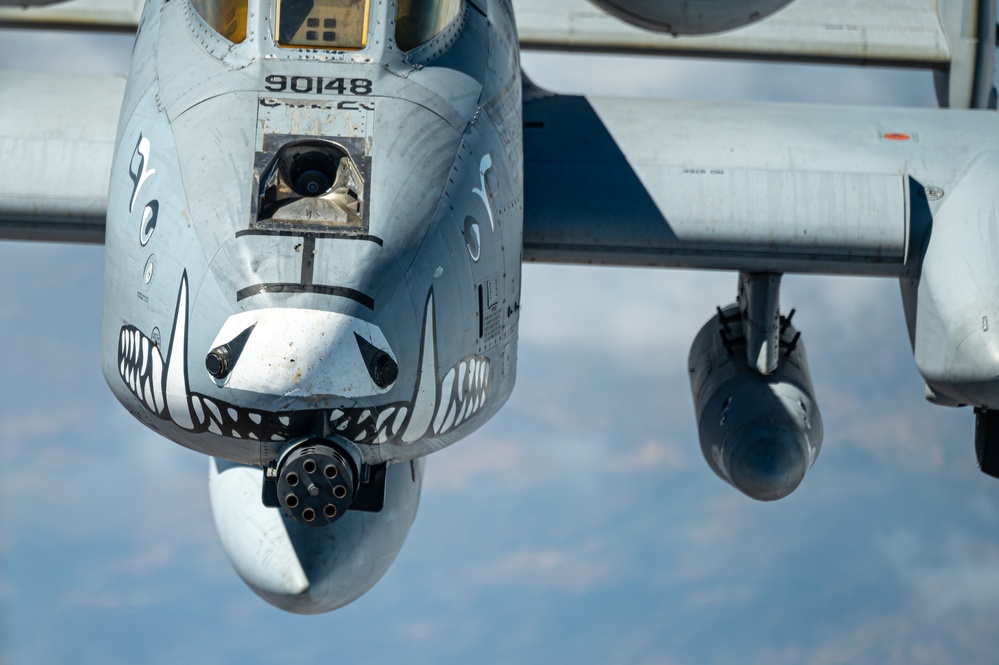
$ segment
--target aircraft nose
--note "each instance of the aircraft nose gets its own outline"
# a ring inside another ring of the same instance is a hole
[[[268,308],[235,314],[229,317],[215,338],[205,357],[205,368],[219,384],[228,388],[269,395],[315,397],[319,396],[358,397],[386,393],[398,378],[398,363],[394,353],[379,327],[369,322],[343,313],[311,309]]]
[[[290,531],[294,531],[295,525],[289,524],[278,509],[265,507],[261,502],[262,472],[259,468],[235,464],[224,460],[212,459],[210,463],[209,488],[212,508],[218,534],[225,550],[238,574],[251,589],[266,601],[282,610],[299,614],[314,614],[326,612],[332,609],[323,592],[311,583],[306,569],[311,567],[309,560],[310,552],[297,550]]]
[[[223,546],[238,574],[256,593],[270,602],[274,599],[294,599],[306,593],[309,587],[309,582],[290,540],[279,510],[265,507],[261,501],[262,473],[260,469],[212,458],[210,462],[209,492],[216,528]]]
[[[416,512],[422,480],[422,463],[390,465],[384,472],[384,504],[379,512],[351,510],[333,525],[317,528],[298,525],[276,508],[265,507],[261,501],[263,472],[261,468],[210,459],[209,492],[214,520],[223,548],[239,575],[256,594],[279,609],[298,614],[320,614],[345,606],[363,595],[385,574],[403,545]]]

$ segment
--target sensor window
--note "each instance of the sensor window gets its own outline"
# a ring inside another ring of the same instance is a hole
[[[277,7],[277,43],[282,47],[317,48],[340,50],[359,50],[366,46],[368,32],[370,0],[279,0]]]
[[[257,226],[264,222],[268,225],[294,223],[324,228],[360,231],[365,227],[365,212],[366,168],[360,168],[355,158],[346,147],[330,141],[308,140],[290,142],[277,149],[267,166],[261,173],[257,205]],[[364,159],[361,166],[366,166],[368,162]]]

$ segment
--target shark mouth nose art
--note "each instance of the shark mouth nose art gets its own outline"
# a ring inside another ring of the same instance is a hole
[[[340,313],[311,309],[269,308],[239,313],[229,317],[212,343],[212,352],[227,371],[222,375],[213,377],[219,386],[256,393],[295,397],[302,395],[317,398],[333,397],[352,398],[383,394],[391,388],[399,374],[397,361],[386,339],[378,327],[360,319]]]
[[[147,411],[188,431],[269,442],[284,442],[314,427],[316,412],[322,412],[333,432],[352,442],[366,444],[408,444],[426,437],[442,435],[458,427],[488,403],[492,381],[492,362],[483,355],[469,355],[450,368],[439,382],[437,374],[435,309],[432,291],[428,294],[424,314],[417,379],[412,399],[377,406],[271,411],[243,407],[190,390],[187,372],[188,283],[186,272],[181,279],[174,322],[164,359],[157,333],[150,337],[131,324],[120,328],[117,360],[120,378]],[[377,326],[336,312],[296,309],[266,309],[232,315],[217,335],[206,357],[205,370],[219,387],[296,398],[296,394],[337,396],[348,400],[385,394],[391,390],[399,375],[399,363]],[[272,349],[283,346],[293,350],[276,358]],[[311,333],[296,337],[303,329]]]

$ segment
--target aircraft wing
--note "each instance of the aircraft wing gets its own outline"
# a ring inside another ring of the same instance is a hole
[[[24,7],[15,5],[25,4],[25,0],[0,0],[0,27],[94,30],[117,32],[134,32],[138,24],[144,0],[72,0],[37,6]]]
[[[934,199],[953,189],[979,154],[999,147],[999,115],[983,111],[857,107],[767,103],[670,101],[555,96],[528,87],[524,115],[524,260],[544,262],[723,269],[728,270],[910,276],[923,229],[928,226]]]
[[[936,70],[938,96],[942,105],[957,108],[981,108],[990,104],[994,66],[996,9],[994,0],[799,0],[763,20],[739,29],[714,35],[677,37],[640,30],[611,16],[585,0],[513,0],[521,48],[598,52],[687,55],[705,57],[915,67]],[[5,6],[33,0],[0,0],[0,27],[34,27],[134,32],[144,0],[75,0],[28,8]]]
[[[125,81],[115,77],[96,77],[0,72],[0,177],[0,239],[40,240],[70,242],[103,242],[108,186],[115,136]]]
[[[977,3],[928,0],[797,0],[770,17],[744,28],[709,36],[678,36],[649,32],[629,25],[605,13],[585,0],[514,0],[521,45],[526,48],[658,54],[664,52],[682,54],[778,59],[809,58],[813,60],[865,64],[921,64],[931,67],[945,66],[950,60],[953,49],[943,17],[947,13],[965,12],[977,7]]]
[[[771,16],[743,28],[713,35],[681,36],[650,32],[629,25],[596,8],[585,0],[514,0],[521,48],[662,55],[666,54],[739,59],[928,68],[938,71],[937,87],[941,105],[959,108],[988,106],[993,77],[995,44],[995,2],[989,0],[797,0]]]
[[[885,275],[905,275],[911,270],[910,252],[920,179],[935,177],[934,186],[948,186],[999,131],[997,114],[974,111],[869,108],[762,103],[606,99],[551,95],[529,85],[524,94],[524,256],[527,261]],[[0,73],[0,150],[7,158],[0,162],[0,239],[102,242],[109,170],[124,80],[116,78]]]
[[[796,244],[771,243],[758,260],[718,258],[716,245],[701,249],[676,232],[677,212],[669,211],[675,237],[664,236],[662,196],[675,196],[693,209],[703,204],[696,196],[732,195],[694,180],[699,190],[670,191],[687,177],[648,187],[649,167],[621,148],[625,124],[643,149],[658,145],[671,162],[657,168],[679,168],[675,128],[686,127],[709,146],[732,121],[768,123],[764,106],[546,97],[525,106],[526,255],[527,259],[740,268],[775,264],[786,270],[816,266],[815,258],[832,259],[831,271],[890,273],[904,269],[906,223],[884,222],[904,213],[905,199],[886,197],[886,188],[906,183],[903,166],[894,163],[892,173],[841,174],[796,173],[797,163],[785,166],[783,174],[747,166],[745,188],[771,187],[775,178],[792,179],[780,186],[825,192],[840,186],[858,189],[864,196],[841,201],[877,239],[855,238],[856,247],[837,229],[833,244],[812,234],[808,251]],[[955,105],[984,105],[983,94],[991,88],[995,34],[979,27],[994,25],[994,6],[984,0],[909,0],[864,3],[859,0],[799,0],[762,22],[720,35],[678,38],[631,28],[582,0],[547,0],[544,4],[515,0],[521,41],[524,47],[712,55],[938,67],[943,98]],[[0,92],[0,138],[5,155],[20,155],[0,166],[0,237],[100,242],[107,180],[111,152],[124,81],[2,73]],[[32,8],[0,7],[0,23],[132,30],[138,19],[142,0],[75,0]],[[867,122],[866,111],[822,110],[825,126],[847,128],[854,122]],[[585,201],[588,210],[575,210],[582,202],[571,193],[600,173],[593,185],[609,187],[606,202]],[[789,119],[800,135],[816,131],[815,117],[802,113]],[[563,225],[564,220],[596,220],[592,229]],[[653,260],[620,248],[638,245],[657,256]],[[611,228],[599,221],[611,214],[629,220]],[[581,146],[597,142],[608,149],[577,154]],[[704,147],[689,142],[690,156],[704,153]],[[774,145],[785,145],[787,133],[770,137]],[[875,211],[863,208],[876,202],[889,207]],[[549,232],[574,233],[572,242]],[[815,222],[812,214],[801,216],[796,223]],[[690,252],[703,252],[705,257],[692,261]],[[577,241],[581,237],[595,239],[592,245]],[[843,222],[824,220],[829,229]],[[66,108],[65,98],[79,101]],[[783,230],[805,233],[792,225]],[[589,161],[600,154],[601,164]],[[610,208],[597,214],[600,204]]]

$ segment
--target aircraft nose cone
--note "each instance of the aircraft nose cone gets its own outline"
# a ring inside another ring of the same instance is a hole
[[[332,604],[323,591],[309,580],[310,557],[320,553],[298,551],[289,532],[296,527],[283,518],[279,510],[266,507],[260,502],[262,477],[261,469],[212,458],[210,465],[209,488],[214,519],[222,545],[238,574],[254,592],[271,604],[283,610],[299,614],[315,614],[330,611]]]
[[[212,458],[210,462],[209,491],[213,515],[221,542],[235,569],[251,588],[265,598],[295,598],[309,589],[309,581],[289,540],[285,524],[277,510],[264,507],[260,501],[262,478],[261,469]]]
[[[761,501],[771,501],[783,498],[795,490],[801,482],[809,465],[803,443],[797,436],[785,429],[771,429],[758,426],[743,433],[731,454],[728,471],[733,485],[748,496]]]
[[[263,470],[212,458],[209,473],[209,493],[213,515],[221,544],[236,571],[252,590],[269,603],[285,611],[300,614],[320,614],[345,606],[366,593],[388,570],[403,545],[417,509],[422,476],[422,462],[390,465],[384,472],[384,504],[378,512],[352,509],[334,524],[319,528],[299,525],[282,514],[281,510],[264,506],[261,501]]]
[[[258,394],[313,398],[317,396],[357,397],[382,394],[390,389],[398,377],[398,364],[381,330],[371,322],[336,312],[284,307],[254,310],[238,313],[230,317],[216,337],[205,360],[207,372],[229,388]]]

